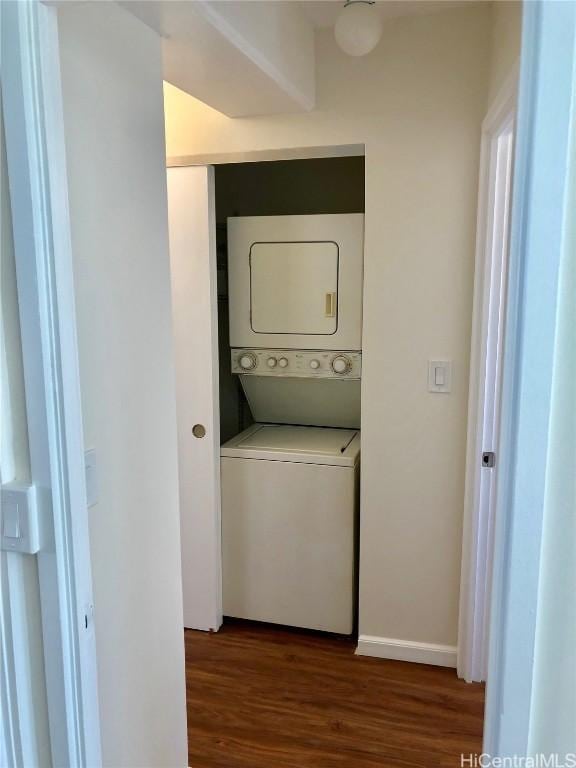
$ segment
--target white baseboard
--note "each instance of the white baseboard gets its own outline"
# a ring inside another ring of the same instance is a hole
[[[451,667],[455,668],[457,664],[457,647],[448,645],[426,643],[367,635],[359,635],[356,653],[358,655],[420,663],[425,664]]]

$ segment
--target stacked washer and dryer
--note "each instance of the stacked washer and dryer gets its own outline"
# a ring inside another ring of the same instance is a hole
[[[231,367],[238,376],[256,423],[221,447],[223,568],[223,608],[228,616],[347,634],[353,631],[355,596],[360,446],[360,406],[363,262],[363,214],[298,215],[228,218],[228,252]]]

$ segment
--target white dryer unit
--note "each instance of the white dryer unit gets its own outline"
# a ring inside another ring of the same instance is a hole
[[[295,215],[228,218],[228,231],[230,326],[230,343],[232,347],[297,349],[306,350],[361,350],[364,214],[329,214],[323,215]]]
[[[262,424],[255,424],[221,447],[223,572],[223,608],[228,616],[347,634],[353,631],[355,581],[355,530],[357,525],[360,436],[356,430]]]

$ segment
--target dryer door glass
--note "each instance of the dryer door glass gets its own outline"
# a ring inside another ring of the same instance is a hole
[[[338,268],[339,252],[336,242],[284,242],[262,243],[252,243],[250,254],[251,316],[252,331],[258,333],[331,335],[336,332],[338,312]]]

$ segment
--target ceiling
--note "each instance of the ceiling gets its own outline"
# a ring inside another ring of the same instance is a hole
[[[218,0],[117,0],[123,8],[160,35],[163,59],[163,77],[168,82],[230,117],[297,112],[313,109],[315,102],[314,26],[303,13],[297,2]]]
[[[343,0],[116,0],[127,10],[160,35],[162,43],[164,79],[229,117],[300,112],[313,109],[315,102],[315,28],[332,28],[344,4]],[[383,20],[409,15],[428,14],[481,0],[376,0],[375,7]]]
[[[426,14],[448,9],[478,0],[377,0],[375,4],[383,20],[416,14]],[[343,0],[300,0],[300,5],[308,18],[316,28],[328,28],[333,26],[344,4]]]

